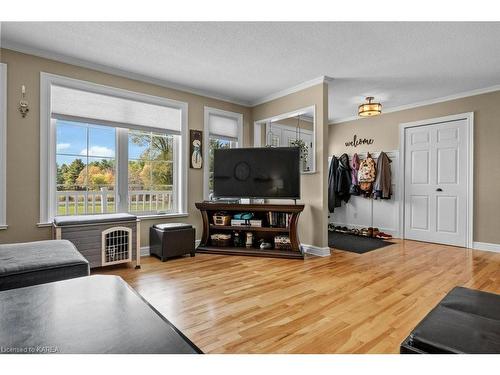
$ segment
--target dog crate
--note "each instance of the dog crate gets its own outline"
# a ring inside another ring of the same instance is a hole
[[[132,229],[125,227],[112,227],[102,231],[102,244],[101,248],[102,258],[102,266],[131,262],[132,260]]]
[[[94,215],[78,216],[58,217],[54,218],[53,233],[53,239],[65,239],[71,241],[82,255],[89,261],[91,268],[100,267],[124,263],[135,262],[137,267],[140,267],[140,221],[136,216],[128,214],[108,214],[104,215]]]

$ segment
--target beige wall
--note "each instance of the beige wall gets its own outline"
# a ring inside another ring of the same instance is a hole
[[[258,121],[312,105],[316,105],[316,173],[310,174],[303,174],[301,180],[301,194],[302,198],[300,202],[306,205],[305,209],[299,220],[299,238],[302,243],[322,247],[328,246],[327,235],[327,181],[326,177],[328,128],[328,89],[326,84],[320,84],[301,91],[257,106],[253,108],[253,119]]]
[[[7,219],[8,229],[0,231],[0,243],[41,240],[50,238],[50,228],[38,228],[39,212],[40,136],[39,132],[40,72],[46,72],[148,94],[188,102],[188,114],[189,128],[203,130],[204,105],[243,114],[244,142],[248,146],[252,143],[251,125],[251,109],[233,104],[205,97],[112,75],[4,49],[0,49],[0,61],[8,65],[7,124]],[[197,238],[201,238],[201,216],[194,206],[195,202],[203,200],[203,170],[188,169],[188,217],[173,219],[169,221],[183,221],[194,224],[197,230]],[[20,97],[20,86],[25,84],[31,112],[23,119],[16,108]],[[165,219],[143,220],[141,238],[142,246],[147,246],[149,242],[149,226],[158,222],[169,222]]]
[[[356,120],[338,124],[330,125],[328,154],[335,154],[371,151],[390,151],[399,149],[399,124],[403,123],[468,112],[474,112],[474,229],[473,241],[500,244],[500,200],[497,196],[500,191],[500,104],[500,91],[489,93],[411,109],[381,115],[376,117]],[[354,134],[363,138],[372,138],[376,141],[370,146],[363,145],[355,148],[345,146],[345,142],[352,139]]]

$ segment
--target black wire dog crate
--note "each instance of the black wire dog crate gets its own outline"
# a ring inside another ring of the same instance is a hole
[[[128,214],[106,214],[104,215],[95,215],[58,217],[54,218],[53,233],[53,239],[65,239],[71,241],[82,254],[89,262],[91,268],[100,267],[124,263],[136,262],[136,267],[140,267],[140,221],[136,216]]]

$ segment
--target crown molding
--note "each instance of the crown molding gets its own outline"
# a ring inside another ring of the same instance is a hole
[[[310,87],[315,86],[322,83],[331,83],[334,79],[330,77],[326,76],[321,76],[316,78],[283,90],[277,92],[263,97],[252,102],[251,101],[251,106],[256,106],[279,98],[301,91]]]
[[[198,89],[182,85],[165,80],[159,79],[141,74],[131,72],[101,64],[91,62],[87,60],[72,57],[62,54],[49,52],[36,48],[20,44],[2,41],[0,47],[2,48],[43,58],[80,67],[90,69],[104,73],[118,76],[171,89],[209,98],[227,102],[247,107],[253,105],[248,101],[243,101],[235,98],[217,94],[210,91]]]
[[[500,85],[496,85],[492,86],[471,90],[459,93],[418,102],[410,104],[393,107],[391,108],[383,109],[382,115],[388,113],[396,112],[415,108],[439,103],[460,99],[479,95],[497,91],[500,91]],[[365,119],[358,116],[351,116],[349,117],[334,120],[328,124],[331,125],[336,125],[355,120],[361,120]]]

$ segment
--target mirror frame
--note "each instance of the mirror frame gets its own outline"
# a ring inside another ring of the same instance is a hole
[[[265,147],[261,143],[262,135],[262,131],[264,131],[267,139],[267,126],[269,123],[278,121],[302,115],[306,113],[313,112],[313,148],[312,146],[313,151],[312,166],[311,170],[307,171],[301,171],[300,174],[312,174],[317,172],[316,167],[316,105],[312,105],[305,107],[301,108],[285,113],[267,118],[259,120],[254,121],[254,147]]]

